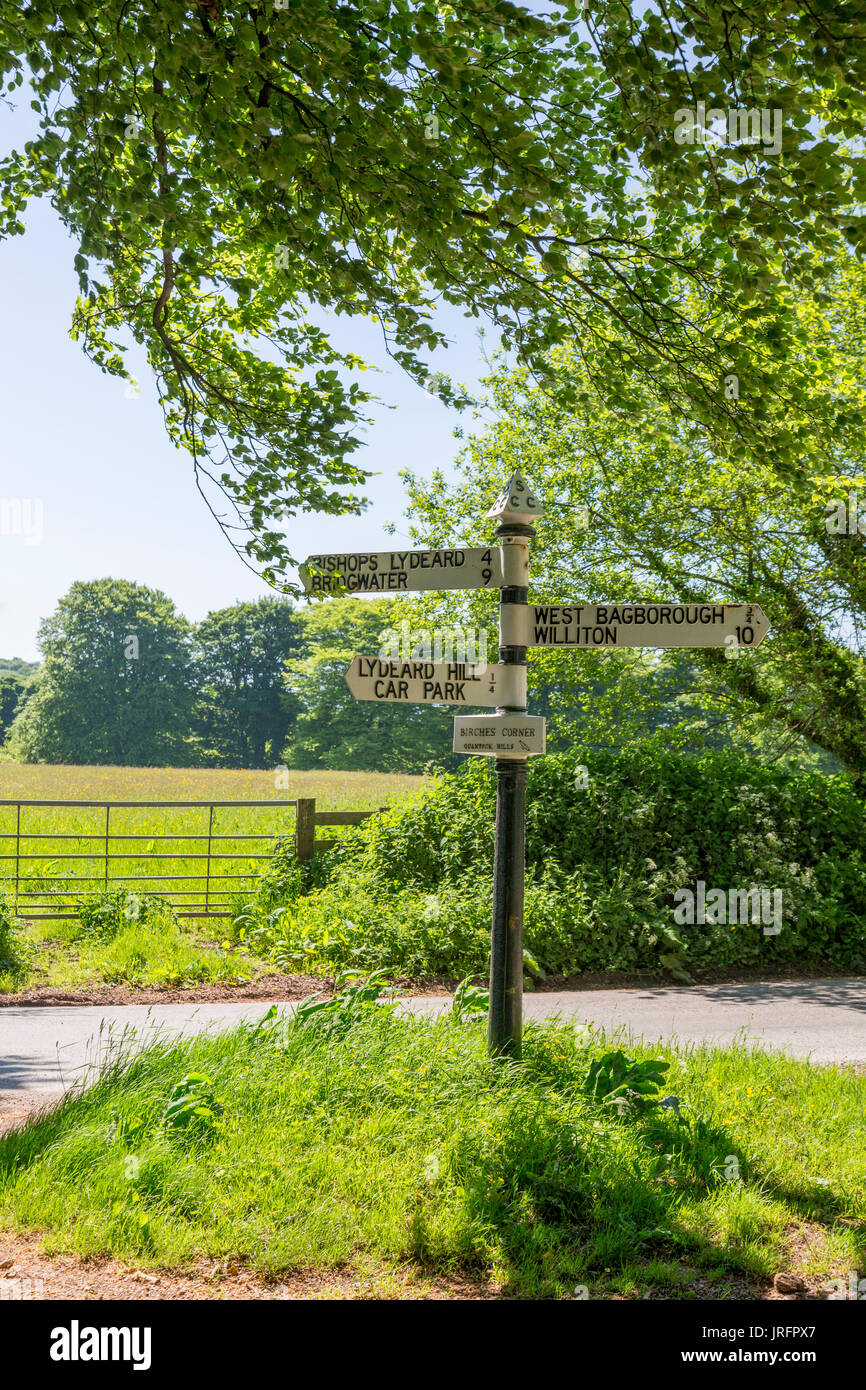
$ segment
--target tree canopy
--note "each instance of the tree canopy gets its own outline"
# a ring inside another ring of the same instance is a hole
[[[455,761],[451,753],[452,715],[449,710],[421,705],[357,701],[345,685],[345,669],[357,652],[375,656],[403,613],[397,600],[372,601],[363,599],[343,598],[312,605],[298,614],[304,643],[302,654],[286,662],[287,686],[297,704],[297,715],[285,754],[289,767],[422,772],[430,761],[445,767]]]
[[[268,597],[254,602],[239,603],[209,614],[195,629],[195,678],[197,697],[195,725],[204,745],[203,758],[213,757],[229,767],[258,768],[278,765],[293,716],[290,699],[286,695],[284,662],[297,651],[301,640],[299,622],[289,601]]]
[[[365,472],[354,458],[369,392],[356,377],[366,364],[334,345],[313,310],[373,318],[396,361],[420,382],[427,377],[426,355],[445,340],[435,312],[443,301],[492,320],[504,344],[542,372],[551,347],[574,341],[591,382],[604,383],[625,355],[635,396],[648,389],[747,457],[762,449],[792,460],[801,446],[797,429],[755,407],[770,391],[799,408],[797,290],[823,280],[829,238],[844,234],[860,250],[866,242],[861,206],[866,185],[860,133],[866,96],[866,7],[858,0],[833,5],[669,3],[640,17],[613,0],[577,3],[540,15],[503,0],[470,0],[434,6],[419,0],[198,0],[154,0],[144,7],[111,0],[94,7],[0,0],[0,97],[30,92],[39,123],[38,135],[0,164],[0,233],[20,234],[29,198],[48,196],[75,240],[80,290],[72,330],[102,370],[126,376],[125,351],[132,340],[147,350],[172,438],[193,456],[201,489],[241,552],[278,583],[293,556],[282,523],[300,510],[358,511]],[[755,139],[678,141],[682,111],[782,113],[782,144]],[[749,403],[728,397],[719,385],[725,370],[753,383]],[[688,294],[709,311],[695,316]]]
[[[407,474],[417,540],[430,544],[449,525],[473,542],[489,543],[489,524],[481,520],[509,468],[518,467],[548,505],[532,555],[532,596],[535,602],[758,602],[774,629],[759,649],[729,658],[725,650],[709,649],[689,653],[697,679],[692,714],[704,727],[721,728],[777,756],[794,747],[823,749],[862,782],[866,777],[866,453],[862,428],[850,424],[866,407],[866,370],[862,330],[866,307],[866,266],[837,248],[825,295],[803,296],[796,309],[806,345],[799,364],[803,393],[799,458],[741,458],[721,451],[705,429],[646,399],[640,415],[616,408],[617,382],[603,394],[589,381],[576,348],[558,348],[551,354],[549,390],[536,387],[525,369],[497,371],[489,384],[496,418],[471,438],[463,456],[461,482],[451,487],[440,473],[431,482]],[[536,679],[559,685],[565,700],[605,661],[612,693],[634,670],[638,655],[543,651],[533,652]],[[429,597],[427,608],[443,621],[480,621],[490,598],[483,595]],[[788,403],[771,397],[762,406],[771,427],[791,425]],[[839,408],[838,428],[831,430],[814,404],[833,395]],[[622,391],[631,390],[628,365],[622,364]],[[578,387],[577,393],[558,389],[561,381]]]
[[[24,691],[24,682],[18,677],[12,674],[0,673],[0,742],[1,744],[13,721]]]
[[[12,728],[17,753],[25,760],[39,762],[149,766],[188,762],[187,741],[193,698],[189,625],[165,594],[128,581],[105,579],[73,584],[56,609],[39,627],[39,644],[46,660],[35,678],[35,689]]]

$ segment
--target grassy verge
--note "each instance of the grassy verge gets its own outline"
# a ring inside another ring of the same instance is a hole
[[[141,1267],[189,1267],[202,1255],[240,1260],[268,1276],[291,1270],[360,1267],[365,1261],[439,1276],[457,1272],[492,1278],[510,1293],[549,1297],[660,1292],[669,1297],[693,1296],[696,1282],[723,1295],[729,1286],[795,1268],[808,1277],[845,1276],[866,1262],[866,1177],[862,1163],[866,1077],[737,1048],[671,1052],[664,1086],[679,1102],[663,1106],[661,1092],[625,1109],[586,1092],[585,1079],[610,1044],[593,1033],[551,1023],[528,1027],[523,1065],[491,1064],[478,1018],[410,1019],[348,995],[299,1018],[192,1040],[159,1042],[133,1057],[120,1045],[114,1063],[93,1088],[0,1140],[0,1220],[5,1226],[42,1231],[48,1249],[117,1256]]]
[[[183,986],[220,983],[229,979],[250,978],[266,971],[265,965],[228,953],[213,937],[213,929],[176,925],[167,929],[132,924],[110,941],[86,938],[77,922],[61,922],[54,924],[32,924],[27,934],[35,949],[25,976],[0,973],[0,993],[13,993],[25,987],[49,986],[66,992],[102,984],[135,987]]]
[[[76,919],[27,924],[17,921],[9,932],[9,908],[4,908],[6,950],[0,953],[0,996],[29,988],[47,987],[71,992],[99,985],[120,985],[128,987],[189,987],[247,980],[267,972],[263,962],[252,962],[243,949],[213,938],[220,922],[179,921],[168,904],[159,898],[120,891],[111,891],[86,901]]]

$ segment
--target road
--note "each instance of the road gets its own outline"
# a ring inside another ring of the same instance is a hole
[[[526,994],[525,1017],[533,1019],[556,1015],[653,1040],[726,1043],[740,1035],[751,1044],[784,1051],[819,1062],[866,1062],[866,980],[854,978],[788,982]],[[182,1033],[229,1027],[243,1019],[259,1019],[269,1007],[265,1002],[236,1002],[208,1004],[141,1005],[106,1007],[0,1007],[0,1111],[9,1114],[56,1097],[98,1065],[108,1042],[128,1028],[135,1030],[137,1046],[155,1032]],[[415,1013],[437,1013],[451,1005],[447,996],[406,999],[403,1006]]]

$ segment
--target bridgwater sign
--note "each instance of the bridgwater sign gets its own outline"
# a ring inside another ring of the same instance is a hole
[[[502,558],[499,547],[362,553],[328,554],[309,556],[300,571],[306,593],[325,595],[406,593],[434,590],[496,588],[504,583]]]

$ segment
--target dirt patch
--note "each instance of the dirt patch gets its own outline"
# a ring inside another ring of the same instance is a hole
[[[267,1281],[234,1260],[202,1260],[189,1270],[142,1270],[110,1258],[83,1259],[72,1255],[46,1256],[35,1237],[0,1233],[0,1299],[79,1300],[361,1300],[365,1299],[428,1300],[490,1300],[502,1296],[499,1288],[490,1282],[458,1276],[425,1278],[411,1269],[332,1270],[309,1270],[287,1273]]]
[[[142,1269],[109,1257],[83,1258],[67,1254],[46,1255],[37,1236],[0,1232],[0,1301],[23,1299],[48,1300],[111,1300],[134,1301],[159,1300],[442,1300],[475,1301],[507,1300],[511,1295],[494,1281],[456,1273],[446,1276],[427,1276],[418,1269],[375,1267],[291,1271],[267,1279],[249,1269],[240,1260],[204,1258],[187,1269]],[[801,1301],[827,1298],[826,1292],[815,1282],[798,1294],[782,1295],[770,1284],[735,1275],[722,1282],[710,1281],[690,1270],[687,1284],[675,1291],[650,1286],[640,1297],[645,1300],[668,1301],[685,1297],[729,1301]],[[635,1301],[635,1296],[599,1289],[592,1298],[614,1301]]]
[[[17,1006],[104,1005],[223,1002],[238,999],[284,1002],[301,999],[319,991],[331,995],[335,981],[331,977],[270,974],[248,979],[178,988],[165,986],[87,985],[65,990],[52,986],[36,986],[20,992],[0,995],[0,1008]],[[537,993],[645,988],[690,988],[663,972],[601,971],[565,976],[550,976],[544,981],[536,981],[529,992]],[[826,967],[811,970],[786,967],[775,972],[763,967],[748,970],[742,969],[693,971],[693,985],[802,982],[829,979],[864,979],[866,974]],[[453,979],[416,980],[397,976],[391,986],[402,995],[414,997],[439,996],[452,993],[459,982]],[[474,982],[483,986],[488,982],[480,977]]]
[[[124,985],[82,986],[73,990],[63,990],[50,986],[40,986],[17,993],[0,995],[0,1006],[114,1005],[170,1003],[205,1003],[249,999],[267,1002],[284,1002],[303,998],[320,991],[331,994],[334,980],[304,975],[265,975],[253,980],[239,980],[235,983],[204,984],[185,988],[163,987],[133,987]]]
[[[688,988],[716,984],[795,983],[835,979],[866,979],[866,974],[850,968],[844,969],[821,965],[810,967],[785,966],[774,969],[764,965],[750,968],[691,969],[691,985],[676,980],[666,971],[597,971],[568,975],[553,975],[524,984],[526,993],[572,992],[644,988]],[[401,977],[394,982],[402,995],[439,995],[453,992],[461,981],[448,977],[422,981]],[[479,976],[471,981],[485,988],[488,980]]]
[[[48,1108],[57,1098],[53,1096],[47,1097],[43,1095],[12,1092],[0,1092],[0,1138],[9,1130],[23,1124],[37,1111],[44,1107]]]
[[[786,966],[774,970],[765,966],[750,968],[690,969],[693,986],[717,984],[791,983],[829,979],[866,979],[862,972],[820,965],[813,968]],[[603,971],[564,976],[549,976],[545,981],[534,981],[533,993],[636,988],[678,988],[689,989],[689,985],[674,979],[667,972],[648,972]]]

